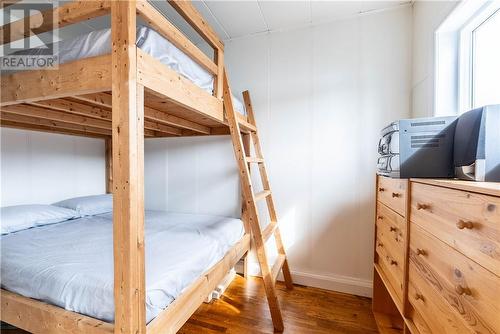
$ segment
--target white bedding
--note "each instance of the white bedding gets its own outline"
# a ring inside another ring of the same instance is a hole
[[[139,26],[137,30],[137,38],[136,43],[138,47],[165,65],[168,66],[200,87],[212,95],[214,79],[212,75],[175,46],[173,44],[151,28],[144,26]],[[57,54],[60,64],[68,63],[75,60],[103,55],[111,53],[111,28],[91,32],[68,40],[64,40],[58,43]],[[233,95],[233,102],[235,110],[244,115],[246,114],[244,104]],[[30,53],[35,54],[42,49],[31,49]]]
[[[34,228],[7,235],[1,236],[1,284],[4,289],[29,297],[45,301],[73,311],[110,322],[114,321],[113,280],[112,222],[111,214],[85,217],[57,224]],[[230,247],[238,241],[243,234],[243,225],[239,219],[216,216],[172,213],[159,211],[146,211],[145,237],[146,269],[146,314],[148,323],[166,307],[192,282],[222,258]]]

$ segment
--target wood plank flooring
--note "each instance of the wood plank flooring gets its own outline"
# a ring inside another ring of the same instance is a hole
[[[302,286],[296,286],[294,290],[288,291],[283,284],[278,283],[278,295],[282,308],[285,326],[285,334],[325,334],[356,333],[363,334],[378,333],[375,321],[371,311],[371,299]],[[257,334],[264,334],[273,333],[273,327],[262,282],[259,278],[251,278],[246,280],[238,275],[221,299],[210,304],[203,304],[182,328],[178,334],[207,334],[230,333],[244,334],[248,333]],[[26,333],[21,331],[2,330],[2,333],[15,334]]]
[[[285,326],[285,334],[311,333],[316,334],[357,333],[364,334],[377,333],[376,324],[371,311],[371,299],[302,286],[296,286],[293,291],[286,290],[284,284],[278,283],[278,295],[282,309]],[[262,282],[259,278],[251,278],[247,280],[237,276],[221,299],[211,304],[203,304],[181,330],[179,334],[220,333],[249,333],[256,334],[273,333],[273,328]]]

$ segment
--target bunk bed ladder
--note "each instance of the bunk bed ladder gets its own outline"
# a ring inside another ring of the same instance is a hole
[[[240,174],[245,210],[246,223],[252,235],[253,242],[259,263],[275,331],[283,331],[284,326],[275,286],[277,277],[281,270],[287,288],[292,290],[293,284],[284,247],[281,236],[269,181],[261,148],[251,102],[248,91],[243,92],[248,121],[234,111],[229,83],[224,71],[223,88],[224,108],[230,130],[234,150]],[[257,164],[262,182],[263,188],[262,192],[254,193],[249,166],[253,163]],[[270,222],[263,230],[260,224],[256,201],[266,200]],[[272,268],[269,264],[265,246],[267,240],[274,235],[278,256]],[[250,157],[250,140],[254,144],[255,157]]]

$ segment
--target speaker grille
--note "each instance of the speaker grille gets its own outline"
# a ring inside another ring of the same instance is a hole
[[[445,121],[443,120],[439,120],[441,121],[436,121],[418,122],[412,122],[409,124],[413,127],[418,126],[426,126],[437,125],[441,125],[445,124]]]
[[[411,148],[439,148],[441,144],[441,143],[446,136],[445,134],[437,133],[439,134],[421,135],[417,135],[411,136]],[[433,123],[431,122],[426,122],[429,123]]]

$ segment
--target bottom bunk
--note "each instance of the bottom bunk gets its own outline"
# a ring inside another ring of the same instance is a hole
[[[112,213],[104,213],[68,220],[60,223],[34,227],[2,236],[2,269],[1,273],[2,291],[2,320],[13,325],[35,333],[50,332],[112,332],[114,319]],[[146,295],[146,317],[149,332],[155,333],[167,323],[170,331],[175,333],[234,265],[249,250],[250,238],[244,231],[242,220],[216,216],[173,213],[160,211],[146,211],[145,221]]]

